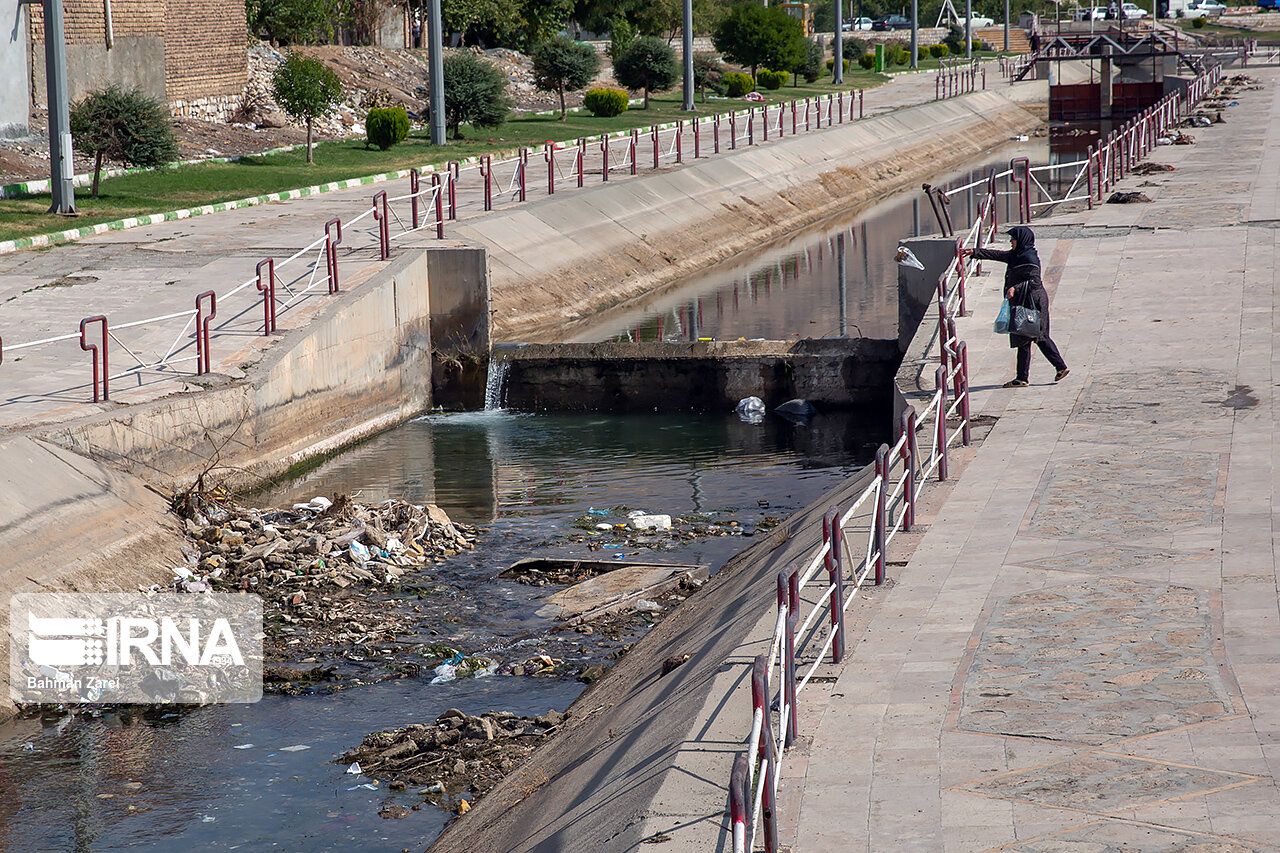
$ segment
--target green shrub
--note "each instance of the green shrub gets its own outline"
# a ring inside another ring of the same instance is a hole
[[[869,46],[867,41],[856,37],[846,37],[843,41],[843,55],[846,57],[856,57],[860,56],[868,51]]]
[[[729,72],[723,76],[723,81],[726,87],[726,95],[731,98],[741,97],[755,89],[755,85],[750,75],[740,72]]]
[[[846,57],[842,62],[842,67],[845,72],[849,71],[850,65],[850,60]],[[829,71],[833,70],[835,64],[834,59],[828,59],[826,62],[826,69]]]
[[[618,89],[606,88],[593,88],[584,95],[584,105],[595,117],[613,117],[619,115],[627,110],[629,98],[627,92]]]
[[[975,38],[972,42],[971,49],[974,54],[982,50],[982,42]]]
[[[776,90],[786,83],[790,75],[785,71],[775,71],[768,69],[761,69],[757,75],[757,81],[760,87],[769,90]]]
[[[938,59],[944,58],[950,54],[950,48],[945,44],[936,44],[929,47],[929,51],[931,56]]]
[[[800,76],[808,83],[814,83],[822,76],[823,60],[825,55],[824,47],[815,39],[807,41],[804,60],[799,67],[792,66],[792,70]]]
[[[886,66],[891,65],[906,65],[910,63],[910,49],[900,42],[891,42],[885,44],[884,55],[884,59]]]
[[[407,138],[410,126],[408,115],[404,106],[371,109],[368,113],[365,122],[367,142],[366,147],[371,144],[384,151]]]
[[[175,160],[179,151],[174,135],[167,105],[149,97],[137,89],[124,90],[116,83],[91,93],[70,106],[70,128],[76,149],[95,155],[92,198],[98,198],[101,172],[104,161],[112,161],[126,166],[157,167]]]
[[[1200,29],[1206,26],[1206,20],[1203,16],[1192,19],[1192,26],[1196,29]]]
[[[863,54],[858,61],[860,67],[865,70],[870,70],[874,68],[875,64],[875,54],[870,52]]]

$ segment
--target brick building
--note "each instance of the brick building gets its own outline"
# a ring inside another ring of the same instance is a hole
[[[73,100],[110,82],[136,88],[167,103],[175,116],[223,118],[240,104],[247,80],[247,35],[244,0],[63,0],[65,25],[69,91]],[[46,106],[43,10],[41,2],[22,4],[15,0],[0,0],[0,19],[6,22],[0,42],[0,74],[13,81],[21,70],[22,96],[0,98],[0,132],[16,133],[18,124],[25,130],[30,108]]]

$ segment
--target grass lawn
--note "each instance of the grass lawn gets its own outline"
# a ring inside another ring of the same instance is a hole
[[[683,98],[678,90],[651,97],[650,109],[633,108],[614,118],[596,118],[586,111],[570,113],[563,123],[555,116],[523,115],[491,130],[478,130],[463,126],[464,138],[442,147],[430,145],[426,128],[415,129],[406,141],[386,151],[366,150],[360,138],[317,144],[312,165],[306,165],[304,150],[243,158],[233,163],[203,163],[103,179],[98,200],[91,199],[87,188],[77,190],[78,217],[59,217],[46,214],[51,202],[49,193],[0,200],[0,240],[43,234],[146,214],[159,213],[426,165],[527,145],[538,148],[547,140],[562,141],[690,117],[679,109]],[[837,88],[824,81],[761,92],[770,103],[836,92]],[[876,87],[889,78],[859,69],[846,73],[843,89]],[[750,102],[736,99],[697,102],[698,116],[748,107]]]

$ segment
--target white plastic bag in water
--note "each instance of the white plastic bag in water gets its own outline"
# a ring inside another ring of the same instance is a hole
[[[766,411],[764,403],[759,397],[752,396],[739,400],[735,409],[736,413],[741,420],[747,423],[757,424],[763,421]]]
[[[925,269],[924,265],[920,262],[909,248],[900,245],[897,249],[895,256],[895,261],[900,265],[910,267],[921,270]]]

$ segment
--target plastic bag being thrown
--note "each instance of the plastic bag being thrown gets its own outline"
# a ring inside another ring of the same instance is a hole
[[[897,249],[895,256],[895,262],[903,266],[914,268],[920,270],[925,270],[924,266],[909,248],[900,245]]]

